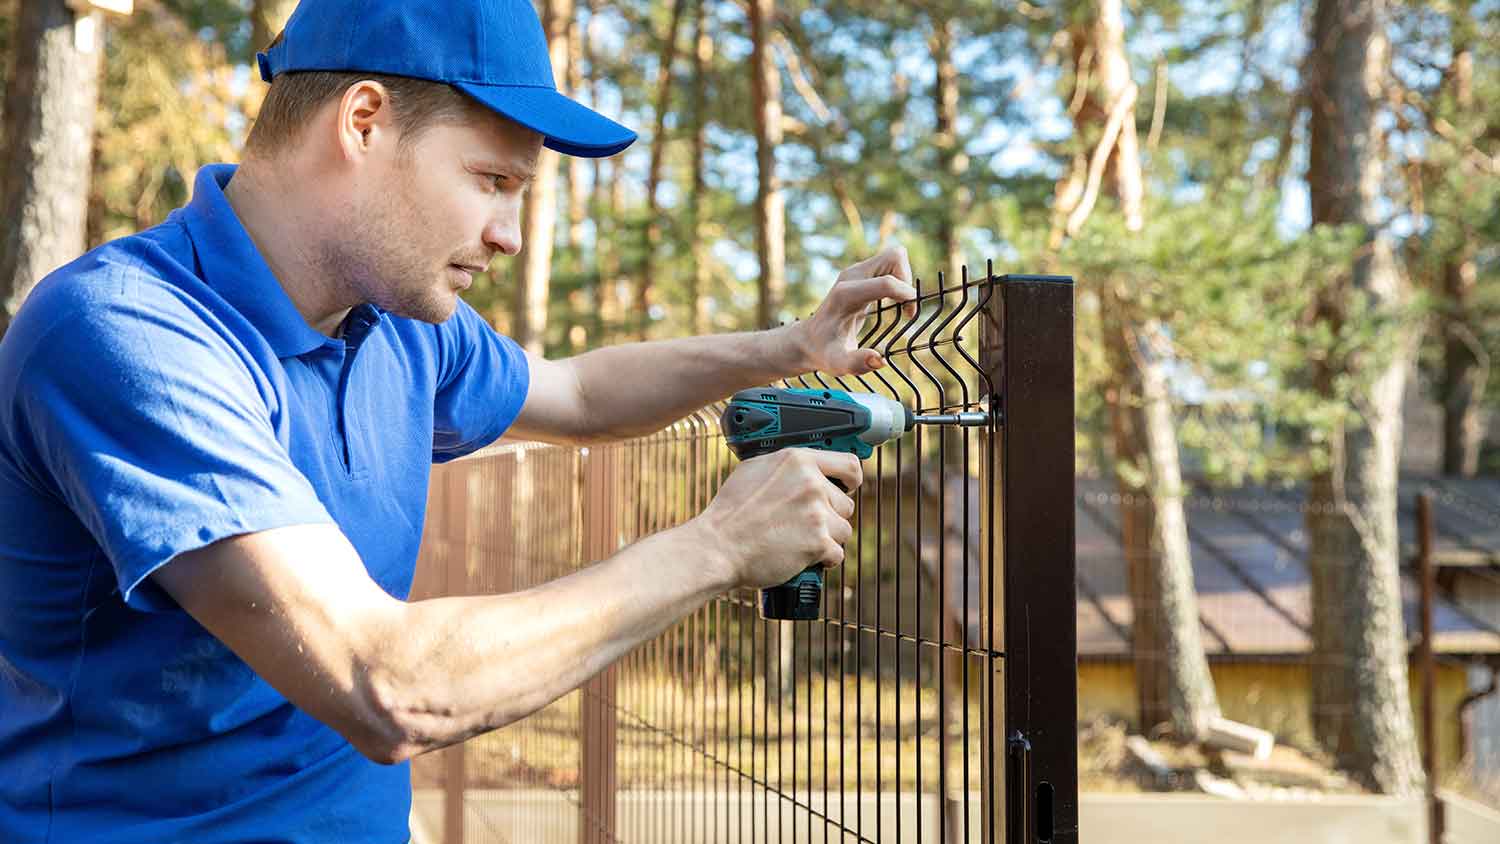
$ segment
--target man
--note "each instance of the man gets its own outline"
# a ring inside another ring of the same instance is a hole
[[[650,432],[732,391],[810,370],[866,372],[884,362],[852,341],[872,302],[913,299],[905,253],[894,249],[845,271],[811,320],[772,331],[615,347],[556,362],[529,355],[489,329],[457,295],[496,253],[518,254],[521,198],[541,145],[583,157],[614,154],[634,140],[631,132],[556,93],[541,26],[527,0],[420,4],[372,1],[355,14],[335,0],[306,0],[260,63],[271,89],[240,168],[210,165],[198,175],[191,202],[158,227],[96,249],[41,282],[0,344],[0,841],[405,841],[410,802],[408,758],[524,718],[728,588],[777,584],[809,564],[841,562],[854,503],[828,479],[857,487],[861,468],[852,456],[795,450],[742,463],[702,514],[570,576],[523,593],[408,602],[431,464],[469,453],[504,434],[561,443],[598,442]]]

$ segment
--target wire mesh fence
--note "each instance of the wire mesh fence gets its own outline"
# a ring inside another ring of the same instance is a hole
[[[523,721],[414,763],[415,816],[423,834],[448,842],[534,841],[1059,842],[1076,840],[1071,285],[1066,279],[986,276],[920,290],[917,314],[906,319],[894,305],[877,311],[860,346],[881,348],[889,366],[860,378],[808,377],[788,386],[833,387],[896,398],[918,413],[989,412],[989,427],[917,431],[879,448],[866,463],[845,564],[828,572],[821,621],[766,622],[753,590],[719,596],[572,693]],[[416,596],[522,590],[574,571],[642,537],[680,524],[703,510],[733,466],[714,405],[642,440],[580,450],[525,444],[505,445],[441,468],[434,476]]]

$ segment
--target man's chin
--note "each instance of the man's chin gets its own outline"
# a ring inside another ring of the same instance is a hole
[[[439,297],[419,303],[414,303],[398,308],[389,309],[392,314],[402,317],[436,325],[446,322],[453,316],[457,309],[460,298],[456,292],[445,296]]]

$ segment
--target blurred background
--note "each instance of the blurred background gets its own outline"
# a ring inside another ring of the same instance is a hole
[[[843,267],[890,243],[906,245],[923,289],[968,272],[1061,273],[1077,279],[1077,475],[1080,774],[1084,792],[1196,791],[1238,797],[1421,793],[1429,782],[1479,806],[1500,807],[1500,442],[1491,362],[1500,352],[1500,2],[1367,0],[1093,0],[1089,2],[804,2],[800,0],[539,0],[559,87],[641,133],[631,150],[603,162],[544,155],[525,208],[525,251],[478,278],[466,297],[500,331],[553,358],[633,340],[752,329],[807,316]],[[152,226],[185,201],[197,168],[235,159],[264,89],[253,62],[296,4],[287,0],[1,0],[0,331],[42,275],[98,243]],[[1430,501],[1431,661],[1421,659],[1419,495]],[[1224,721],[1269,732],[1272,752],[1223,754],[1211,734]]]

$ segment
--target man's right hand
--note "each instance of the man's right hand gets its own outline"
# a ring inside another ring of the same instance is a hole
[[[810,565],[820,563],[832,567],[843,563],[844,545],[853,535],[854,500],[828,479],[836,479],[852,492],[863,481],[860,461],[851,454],[791,447],[742,462],[720,488],[710,505],[694,520],[717,536],[717,541],[730,568],[727,576],[732,584],[759,589],[784,583]]]

